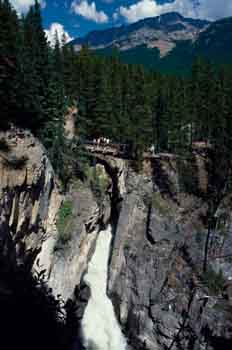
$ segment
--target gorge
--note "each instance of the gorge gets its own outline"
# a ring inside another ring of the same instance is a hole
[[[230,209],[231,197],[229,192],[218,206],[216,214],[218,223],[210,238],[208,261],[210,268],[210,275],[205,276],[202,271],[207,231],[204,221],[208,205],[203,194],[207,192],[209,177],[200,148],[194,152],[195,162],[179,164],[179,160],[173,156],[165,155],[151,161],[143,161],[143,171],[136,173],[130,161],[98,153],[99,162],[107,164],[107,169],[101,164],[96,165],[98,177],[105,185],[101,200],[97,199],[86,182],[74,182],[65,196],[59,192],[53,171],[46,156],[41,164],[37,157],[43,150],[42,146],[28,132],[13,130],[3,135],[12,146],[12,153],[18,156],[26,152],[28,159],[25,165],[15,173],[6,166],[2,157],[1,166],[2,181],[1,194],[1,232],[5,232],[5,240],[1,239],[1,248],[8,254],[8,259],[17,260],[33,266],[34,271],[47,270],[48,285],[53,289],[54,295],[61,295],[64,302],[71,298],[76,304],[76,315],[81,326],[82,340],[87,349],[150,349],[206,349],[218,350],[223,343],[223,349],[229,349],[231,342],[231,284],[232,268],[230,259],[232,235]],[[61,201],[71,203],[72,211],[65,228],[68,239],[61,245],[56,246],[59,239],[57,216],[62,208]],[[183,174],[187,175],[190,166],[194,168],[191,191],[188,183],[183,182]],[[110,224],[114,215],[118,217],[114,222],[112,242]],[[16,250],[12,250],[12,239],[16,244]],[[109,174],[114,175],[113,180]]]

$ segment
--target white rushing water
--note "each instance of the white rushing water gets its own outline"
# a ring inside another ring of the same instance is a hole
[[[106,294],[107,282],[108,262],[112,237],[112,229],[110,224],[107,229],[100,232],[97,241],[95,252],[88,266],[88,271],[84,279],[91,289],[91,295],[82,320],[82,326],[84,341],[84,346],[89,350],[126,350],[126,341],[122,333],[114,312],[113,306],[110,300]]]

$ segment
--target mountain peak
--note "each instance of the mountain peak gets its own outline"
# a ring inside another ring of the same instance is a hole
[[[125,25],[104,30],[91,32],[83,38],[76,39],[71,43],[77,51],[84,45],[89,45],[89,47],[95,50],[116,47],[121,51],[125,51],[143,45],[149,48],[157,48],[160,52],[160,56],[163,57],[173,49],[178,41],[188,40],[192,42],[196,40],[200,32],[208,26],[209,22],[207,21],[197,19],[185,18],[177,12],[169,12],[158,16],[144,19],[129,25]]]
[[[169,13],[160,14],[162,15],[155,17],[157,18],[169,20],[181,20],[185,18],[179,13],[177,12],[167,12]]]

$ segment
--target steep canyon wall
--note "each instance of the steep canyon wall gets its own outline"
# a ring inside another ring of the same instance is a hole
[[[90,298],[91,292],[85,277],[88,273],[88,264],[94,254],[99,233],[111,223],[113,235],[108,265],[107,294],[112,301],[117,319],[128,342],[128,349],[134,350],[199,349],[217,350],[230,348],[232,335],[232,233],[231,218],[232,200],[229,192],[223,199],[215,212],[216,224],[212,229],[208,246],[207,273],[203,272],[203,267],[208,229],[207,225],[209,176],[205,157],[195,153],[195,161],[190,163],[169,155],[157,159],[144,162],[142,171],[136,173],[131,161],[125,160],[103,155],[98,155],[97,163],[100,170],[98,176],[107,179],[108,186],[99,201],[89,184],[74,179],[66,196],[61,195],[50,163],[42,146],[29,132],[13,129],[8,132],[0,135],[6,139],[10,150],[0,151],[0,249],[8,258],[38,270],[46,269],[48,281],[55,295],[60,294],[64,301],[71,298],[77,302],[77,317],[81,322]],[[64,240],[60,235],[57,222],[63,202],[69,202],[70,216],[63,227],[66,235]]]

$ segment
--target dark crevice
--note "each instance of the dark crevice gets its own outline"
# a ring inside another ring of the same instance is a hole
[[[178,204],[177,195],[170,180],[170,178],[167,172],[163,169],[162,164],[159,159],[153,159],[151,160],[152,174],[153,186],[159,188],[159,190],[162,196],[166,196],[172,200],[174,202]]]
[[[215,336],[211,333],[213,333],[212,330],[210,330],[208,326],[207,326],[202,329],[202,334],[204,337],[207,344],[210,344],[213,350],[231,350],[232,346],[232,337],[226,339],[225,337]]]
[[[153,245],[155,244],[155,241],[151,234],[151,226],[150,228],[151,220],[152,206],[151,202],[148,206],[148,209],[146,223],[146,237],[150,244]]]
[[[112,227],[116,227],[120,211],[120,204],[122,200],[119,189],[118,182],[119,171],[117,167],[113,167],[105,160],[99,157],[95,157],[97,163],[104,166],[106,172],[109,176],[111,178],[112,184],[112,188],[109,194],[110,198],[111,206],[111,210],[110,221],[112,225]]]

